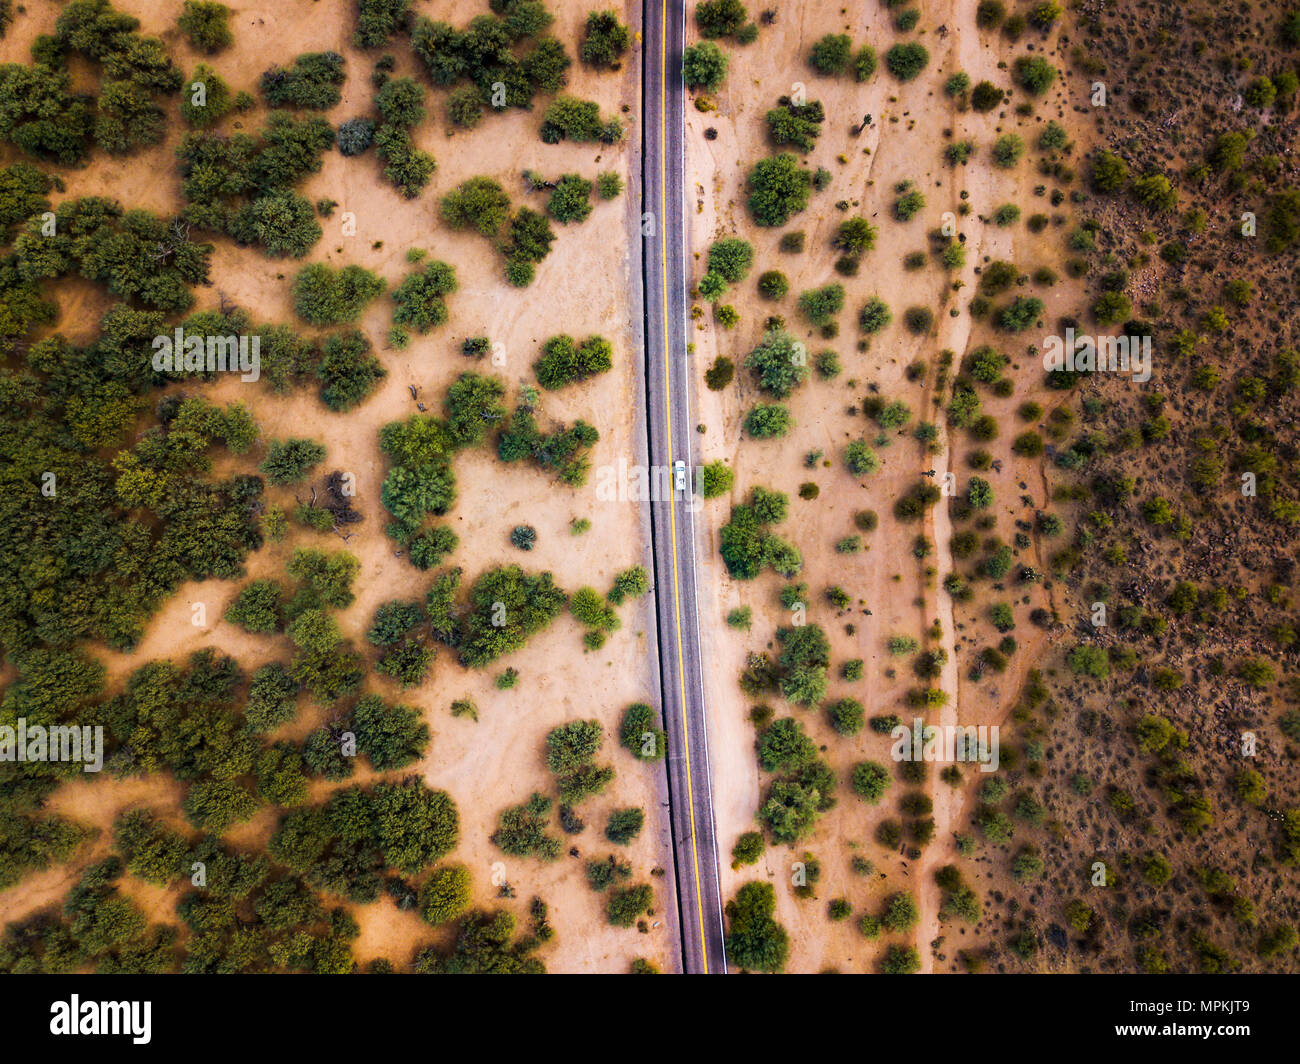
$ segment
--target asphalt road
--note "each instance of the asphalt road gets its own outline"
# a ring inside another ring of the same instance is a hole
[[[667,767],[684,970],[689,973],[726,973],[721,902],[696,597],[696,570],[692,494],[673,492],[650,503],[663,712],[668,741]],[[646,403],[651,467],[662,472],[651,483],[662,485],[677,459],[692,470],[691,372],[686,346],[689,299],[684,214],[684,89],[680,73],[685,31],[684,0],[645,0],[643,6],[642,207],[654,224],[651,232],[642,226]]]

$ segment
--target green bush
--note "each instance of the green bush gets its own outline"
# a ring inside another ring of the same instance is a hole
[[[733,284],[742,281],[752,267],[754,256],[753,247],[745,240],[733,237],[717,240],[711,245],[707,260],[708,271],[718,275],[728,282]]]
[[[1012,168],[1024,156],[1025,148],[1023,140],[1016,134],[1006,134],[996,141],[992,149],[992,157],[994,162],[998,167],[1006,169]]]
[[[793,154],[783,153],[758,161],[748,175],[749,196],[748,201],[749,209],[757,224],[767,227],[783,226],[791,215],[805,209],[810,198],[812,175],[801,167]]]
[[[1028,92],[1034,95],[1040,95],[1046,91],[1056,79],[1057,72],[1047,60],[1041,57],[1020,56],[1016,60],[1013,67],[1014,76],[1018,84]]]
[[[879,297],[872,296],[864,305],[859,315],[859,328],[864,332],[869,334],[878,332],[887,326],[892,320],[892,314],[889,308]]]
[[[559,179],[547,203],[547,212],[562,224],[584,221],[591,214],[592,206],[590,200],[593,183],[576,174],[566,174]]]
[[[709,92],[717,92],[725,79],[728,67],[728,57],[718,46],[710,41],[701,41],[686,48],[683,53],[682,66],[684,82],[689,89],[701,88]]]
[[[701,466],[699,480],[701,493],[704,498],[713,498],[728,493],[734,484],[734,473],[721,459]]]
[[[328,110],[341,101],[341,87],[346,79],[343,57],[335,52],[299,54],[290,68],[272,67],[261,75],[258,87],[270,106]]]
[[[641,760],[654,761],[662,759],[666,752],[666,735],[659,726],[658,717],[650,706],[644,703],[634,703],[625,710],[620,727],[620,743],[635,757]]]
[[[440,205],[440,214],[444,221],[454,229],[472,228],[482,236],[495,238],[509,215],[510,201],[500,184],[492,178],[477,176],[468,179],[442,198]]]
[[[615,171],[605,171],[598,174],[596,186],[599,198],[603,200],[612,200],[622,193],[624,186],[623,178]]]
[[[200,64],[182,87],[180,108],[183,119],[191,126],[206,128],[214,125],[234,108],[234,98],[225,82],[208,66]]]
[[[845,736],[852,736],[857,734],[862,730],[865,720],[864,708],[860,702],[851,698],[842,698],[831,704],[828,710],[829,717],[832,728],[839,734]]]
[[[463,865],[449,865],[435,869],[420,891],[418,905],[421,916],[429,924],[437,926],[450,922],[466,912],[472,900],[470,871]]]
[[[930,58],[927,49],[918,42],[907,42],[894,45],[885,53],[885,65],[892,75],[900,81],[909,81],[917,77],[928,64]]]
[[[1092,158],[1090,179],[1093,189],[1099,192],[1112,192],[1117,190],[1128,180],[1128,166],[1121,157],[1108,151],[1101,151]]]
[[[230,11],[224,4],[205,0],[185,0],[182,11],[177,21],[178,28],[184,33],[194,49],[210,54],[214,54],[229,46],[234,41],[229,26]]]
[[[767,439],[785,436],[794,423],[788,408],[781,404],[757,404],[747,412],[744,421],[744,431],[751,437],[757,439]]]
[[[353,45],[360,49],[376,48],[385,44],[397,33],[407,28],[410,21],[410,0],[358,0],[357,27],[353,36]]]
[[[827,326],[843,308],[845,295],[844,286],[838,283],[833,283],[820,288],[804,291],[798,298],[798,308],[808,321],[817,326]]]
[[[620,23],[615,11],[589,12],[586,20],[584,37],[580,49],[580,57],[585,64],[602,69],[618,69],[621,59],[631,44],[631,36],[627,26]]]
[[[327,326],[353,323],[358,319],[368,303],[382,293],[385,287],[384,280],[370,271],[355,265],[347,265],[336,271],[323,263],[312,263],[303,267],[296,276],[292,286],[295,313],[304,321],[317,326]]]
[[[755,864],[763,854],[765,847],[763,835],[756,831],[749,831],[741,834],[733,847],[732,853],[733,867]]]
[[[789,282],[786,276],[781,271],[772,270],[763,272],[759,277],[757,284],[758,290],[764,297],[775,301],[783,298],[789,292]]]
[[[539,383],[548,390],[555,390],[571,383],[583,381],[612,369],[612,345],[602,337],[596,336],[589,337],[579,343],[569,336],[561,335],[551,338],[543,345],[541,357],[534,363],[534,369]]]
[[[695,19],[701,35],[707,38],[716,38],[733,36],[739,33],[748,20],[748,14],[741,0],[702,0],[695,7]]]
[[[339,413],[350,410],[365,399],[387,372],[371,352],[369,340],[358,331],[349,330],[328,337],[323,347],[323,355],[317,369],[317,375],[321,383],[321,399],[329,409]]]
[[[852,42],[847,34],[827,34],[817,41],[810,50],[809,63],[819,73],[830,76],[841,74],[848,68],[852,58]]]
[[[302,481],[307,473],[324,459],[326,450],[324,446],[308,439],[294,439],[270,441],[267,457],[258,468],[272,484],[282,485]]]
[[[745,365],[752,373],[760,389],[778,400],[788,398],[795,388],[807,380],[808,370],[802,345],[789,334],[782,330],[767,333],[746,359]]]
[[[625,888],[618,888],[611,891],[607,902],[607,917],[610,924],[617,927],[632,927],[640,917],[649,913],[653,903],[653,893],[651,887],[645,884],[640,884]]]
[[[274,258],[284,257],[303,258],[322,236],[322,229],[316,220],[312,205],[309,201],[288,189],[280,189],[253,200],[236,213],[229,223],[229,233],[240,245],[259,244],[263,246],[268,256]]]
[[[902,191],[893,205],[893,212],[896,219],[901,222],[908,222],[926,205],[925,197],[920,191],[912,187],[910,182],[905,182],[899,187]]]
[[[873,449],[863,440],[855,440],[846,445],[844,452],[844,460],[846,468],[855,476],[864,476],[875,472],[879,467],[879,460]]]
[[[635,839],[641,830],[644,822],[644,812],[638,808],[625,808],[617,810],[610,814],[605,831],[605,836],[609,841],[619,845],[626,845]]]
[[[275,580],[265,579],[251,582],[243,588],[225,612],[224,619],[250,632],[263,634],[279,630],[282,623],[282,588]]]
[[[602,123],[597,104],[561,94],[547,107],[540,130],[541,139],[547,144],[555,144],[567,139],[576,142],[600,141],[609,144],[616,143],[622,138],[623,132],[621,124],[616,118]]]
[[[884,766],[876,762],[859,762],[852,771],[851,784],[854,793],[861,799],[871,804],[878,804],[891,783],[890,773]]]
[[[374,140],[375,128],[374,121],[366,117],[356,117],[342,123],[337,132],[336,140],[340,153],[346,157],[352,157],[361,154],[371,146]]]
[[[396,306],[393,319],[396,324],[412,327],[422,333],[447,322],[448,314],[445,296],[457,290],[457,281],[453,267],[441,261],[433,261],[426,264],[423,269],[409,274],[393,292],[393,299]]]
[[[786,931],[773,917],[775,909],[775,893],[772,884],[763,882],[753,882],[742,885],[733,900],[727,903],[725,911],[728,926],[724,944],[728,959],[740,969],[759,972],[779,972],[784,969],[789,950],[789,940]]]

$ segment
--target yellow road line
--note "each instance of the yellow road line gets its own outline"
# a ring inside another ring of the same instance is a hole
[[[697,904],[703,972],[708,974],[707,941],[705,931],[699,873],[690,754],[690,743],[684,670],[682,666],[682,644],[675,498],[670,505],[670,522],[673,571],[673,595],[677,666],[680,690],[691,843],[692,866]],[[661,276],[663,301],[665,388],[668,461],[670,473],[673,467],[671,387],[671,353],[669,336],[667,261],[666,108],[666,28],[668,0],[664,0],[661,6],[660,191],[664,217],[660,219],[661,255]]]

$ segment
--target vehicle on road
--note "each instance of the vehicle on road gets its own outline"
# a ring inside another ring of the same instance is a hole
[[[677,459],[674,464],[674,489],[679,492],[685,492],[688,486],[686,465],[683,460]]]

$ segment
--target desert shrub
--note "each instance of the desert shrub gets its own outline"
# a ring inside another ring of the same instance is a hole
[[[752,266],[754,255],[753,248],[747,241],[737,238],[724,238],[713,242],[708,253],[707,266],[709,272],[719,275],[729,283],[738,283],[747,275]]]
[[[996,141],[992,149],[992,157],[994,162],[998,167],[1006,169],[1014,167],[1024,154],[1025,148],[1023,140],[1016,134],[1005,134]]]
[[[341,155],[352,157],[363,153],[371,146],[374,140],[375,125],[372,119],[365,117],[356,117],[342,123],[337,132],[336,141]]]
[[[878,297],[873,296],[864,305],[859,315],[859,328],[866,333],[875,333],[887,326],[892,320],[892,314],[888,306]]]
[[[620,22],[615,11],[589,12],[586,20],[584,36],[579,53],[584,64],[603,69],[617,69],[631,42],[631,35],[627,27]]]
[[[638,808],[625,808],[617,810],[610,814],[605,831],[605,836],[609,841],[619,845],[626,845],[635,839],[641,830],[644,822],[644,812]]]
[[[929,62],[929,54],[926,48],[918,42],[907,42],[894,45],[885,53],[885,65],[892,75],[900,81],[909,81],[917,77]]]
[[[267,457],[258,468],[272,484],[287,484],[302,480],[310,470],[324,459],[326,451],[324,446],[308,439],[289,439],[284,441],[274,440],[270,442]]]
[[[744,421],[744,429],[747,435],[756,439],[767,439],[780,437],[786,435],[793,424],[793,419],[788,408],[781,404],[757,404],[747,412]]]
[[[1112,192],[1117,190],[1128,180],[1128,167],[1122,158],[1115,154],[1107,151],[1101,151],[1092,158],[1090,179],[1093,189],[1099,192]]]
[[[813,69],[824,75],[837,75],[844,72],[848,68],[852,58],[852,42],[847,34],[827,34],[818,40],[812,47],[809,54],[809,62]]]
[[[710,390],[717,391],[724,389],[734,379],[735,364],[724,356],[719,355],[705,374],[706,384]]]
[[[584,221],[590,214],[592,209],[590,198],[593,183],[576,174],[567,174],[562,176],[556,184],[547,202],[547,212],[562,224]]]
[[[638,759],[652,761],[661,759],[666,753],[666,735],[658,725],[657,715],[649,705],[644,703],[636,703],[626,707],[620,727],[620,743]]]
[[[616,118],[602,123],[598,104],[561,94],[547,107],[540,130],[541,139],[547,144],[555,144],[567,139],[576,142],[593,142],[616,143],[622,138],[623,132],[621,124]]]
[[[254,200],[241,209],[230,221],[229,232],[238,244],[261,244],[270,258],[286,257],[300,258],[306,255],[321,237],[322,229],[316,220],[312,205],[308,200],[288,189],[280,189]]]
[[[874,247],[877,231],[865,218],[855,217],[844,221],[837,228],[831,242],[833,247],[849,255],[858,256]]]
[[[1040,95],[1046,91],[1056,79],[1057,72],[1047,60],[1041,57],[1019,56],[1013,66],[1013,73],[1018,84],[1028,92],[1034,95]]]
[[[851,776],[851,785],[854,792],[859,798],[871,804],[876,804],[880,801],[890,784],[890,773],[882,764],[867,761],[859,763],[853,768]]]
[[[726,904],[727,932],[724,944],[728,960],[743,970],[762,972],[778,972],[783,970],[788,956],[789,944],[787,932],[773,917],[775,909],[775,893],[772,885],[763,881],[744,884],[738,891],[735,898]]]
[[[865,716],[862,704],[855,699],[843,698],[831,704],[828,713],[832,728],[840,735],[851,736],[858,734],[864,726]]]
[[[464,865],[449,865],[435,869],[419,892],[418,908],[423,919],[431,925],[438,926],[449,922],[459,917],[469,908],[472,898],[470,872]]]
[[[347,265],[336,271],[323,263],[312,263],[303,267],[296,276],[291,289],[295,312],[304,321],[317,326],[327,326],[354,323],[368,303],[382,293],[385,287],[384,280],[370,271],[355,265]]]
[[[702,0],[695,7],[695,19],[701,35],[707,38],[716,38],[734,36],[740,32],[748,20],[748,14],[741,0]]]
[[[342,412],[353,408],[366,398],[378,382],[388,374],[372,353],[369,339],[354,329],[328,337],[322,349],[322,357],[317,369],[317,375],[321,382],[321,399],[331,410]]]
[[[846,445],[844,452],[844,460],[846,468],[855,476],[863,476],[875,472],[879,467],[879,460],[873,449],[863,440],[855,440]]]
[[[702,495],[706,498],[713,498],[726,493],[730,491],[734,483],[734,473],[723,461],[719,460],[704,465],[700,470],[700,477],[699,481]]]
[[[748,175],[749,196],[748,201],[749,209],[757,224],[768,227],[782,226],[792,214],[802,211],[808,204],[812,181],[812,175],[799,165],[795,155],[788,153],[783,153],[758,161]]]
[[[1045,310],[1043,302],[1035,297],[1019,296],[1000,312],[997,320],[1000,328],[1010,332],[1020,332],[1033,326]]]
[[[773,300],[780,300],[789,292],[789,282],[785,274],[779,271],[772,270],[763,272],[759,277],[757,284],[758,290],[764,297]]]
[[[198,128],[206,128],[215,124],[234,108],[234,98],[225,82],[208,66],[200,64],[183,86],[180,107],[182,116],[187,123]]]
[[[928,307],[909,307],[904,313],[904,322],[909,330],[916,335],[924,335],[928,333],[933,323],[933,313]]]
[[[410,0],[358,0],[357,22],[352,44],[359,49],[380,47],[386,43],[397,33],[408,28],[410,20]]]
[[[893,206],[893,212],[896,219],[901,222],[910,221],[925,205],[925,198],[923,194],[912,186],[910,182],[905,182],[898,187],[900,193]]]
[[[396,324],[413,327],[421,333],[446,323],[448,313],[445,296],[457,290],[457,281],[453,267],[441,261],[431,261],[420,270],[410,273],[393,292],[393,299],[396,306],[393,319]]]
[[[688,88],[701,88],[708,92],[716,92],[721,86],[727,73],[728,59],[725,53],[715,44],[710,41],[701,41],[686,48],[683,53],[682,66],[684,82]]]
[[[602,337],[592,335],[579,343],[567,334],[549,338],[543,346],[541,356],[533,365],[539,383],[548,390],[558,389],[570,383],[582,381],[612,368],[612,345]]]
[[[536,856],[548,861],[556,859],[560,851],[560,841],[553,836],[546,833],[553,804],[552,799],[535,792],[525,803],[505,809],[499,814],[497,828],[490,837],[490,841],[508,855],[521,857]]]
[[[598,197],[603,200],[612,200],[622,193],[624,186],[623,178],[615,171],[604,171],[598,175],[596,184]]]
[[[817,289],[806,290],[799,296],[798,307],[803,316],[814,325],[823,326],[830,324],[843,308],[845,295],[844,287],[838,283],[833,283]]]
[[[297,57],[290,68],[273,67],[261,75],[259,89],[272,107],[292,107],[319,110],[330,109],[341,101],[341,86],[346,79],[343,57],[336,52],[304,53]]]
[[[745,360],[745,367],[751,371],[760,389],[777,399],[787,399],[795,388],[806,380],[808,375],[806,357],[801,357],[802,345],[783,330],[768,332]]]
[[[447,224],[456,229],[472,228],[482,236],[496,238],[511,211],[509,198],[498,182],[491,178],[479,176],[468,179],[443,197],[440,204],[440,215]]]
[[[177,20],[178,27],[186,36],[193,48],[211,55],[229,46],[234,41],[229,26],[230,11],[224,4],[205,0],[185,0],[181,14]]]

